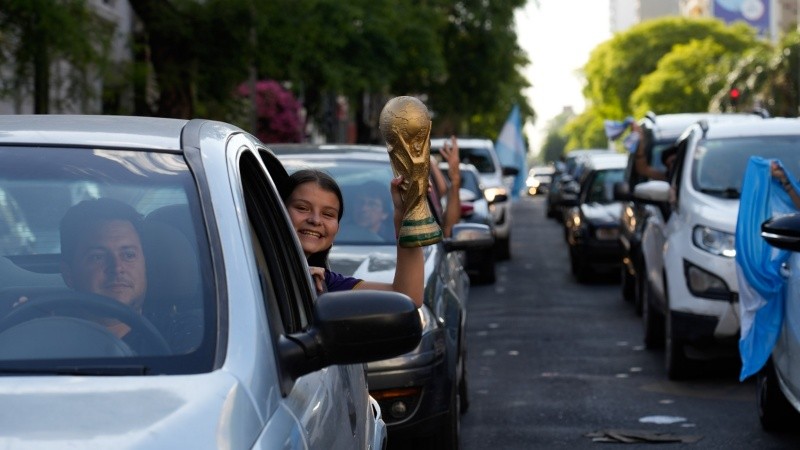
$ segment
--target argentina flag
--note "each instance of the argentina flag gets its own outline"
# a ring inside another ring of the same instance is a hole
[[[742,381],[759,371],[767,361],[780,334],[783,320],[786,291],[786,279],[780,275],[781,265],[789,259],[790,252],[772,247],[760,236],[760,225],[771,217],[798,212],[778,180],[771,176],[770,165],[772,160],[759,157],[751,157],[744,175],[735,238],[737,278],[739,289],[739,303],[741,322],[741,335],[739,343],[739,350],[742,366],[740,377]],[[782,164],[778,161],[796,191],[800,193],[800,186]]]

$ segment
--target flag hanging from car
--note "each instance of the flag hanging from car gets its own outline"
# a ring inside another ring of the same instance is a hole
[[[495,144],[495,149],[502,166],[510,166],[515,168],[519,171],[514,177],[513,183],[511,187],[511,198],[514,199],[518,198],[523,188],[525,176],[527,175],[527,165],[526,161],[527,153],[522,133],[520,110],[518,104],[514,106],[502,128]]]
[[[740,375],[741,381],[758,372],[767,361],[780,334],[783,320],[786,289],[786,279],[780,274],[781,266],[790,257],[790,252],[770,246],[760,235],[761,224],[771,217],[792,213],[797,211],[790,198],[776,178],[772,177],[770,167],[772,160],[754,156],[748,162],[743,179],[735,238],[737,280],[739,289],[740,334],[739,351],[742,364]],[[800,188],[793,176],[778,161],[797,192]]]

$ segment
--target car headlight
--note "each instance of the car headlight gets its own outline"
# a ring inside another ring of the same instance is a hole
[[[526,183],[528,187],[538,187],[540,184],[539,180],[538,180],[534,178],[529,178]]]
[[[499,196],[507,196],[507,190],[503,187],[493,187],[485,189],[484,194],[487,201],[491,203]]]
[[[715,255],[731,258],[735,257],[735,238],[733,234],[717,230],[704,226],[696,226],[693,230],[693,243],[700,249]]]

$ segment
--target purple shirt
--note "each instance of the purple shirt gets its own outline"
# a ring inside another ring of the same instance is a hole
[[[325,283],[328,292],[352,290],[356,286],[364,280],[347,276],[327,270],[325,270]]]

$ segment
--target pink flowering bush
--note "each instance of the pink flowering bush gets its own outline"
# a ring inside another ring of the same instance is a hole
[[[301,142],[303,135],[303,126],[300,115],[301,105],[291,92],[282,87],[279,83],[273,80],[260,80],[255,83],[256,95],[256,111],[257,117],[255,135],[264,143]],[[250,93],[250,83],[244,82],[237,89],[237,93],[241,96],[247,98]]]

